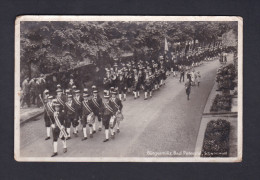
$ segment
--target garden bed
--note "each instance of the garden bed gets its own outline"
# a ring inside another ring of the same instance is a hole
[[[231,111],[232,103],[232,96],[228,94],[222,94],[224,95],[217,94],[210,109],[210,112],[229,112]]]
[[[220,119],[216,120],[211,120],[207,125],[204,138],[203,145],[201,153],[201,157],[228,157],[229,155],[229,140],[230,128],[230,124],[228,121]]]
[[[216,78],[216,82],[218,83],[218,91],[227,91],[232,90],[237,86],[237,82],[234,80],[237,79],[237,72],[235,67],[234,64],[230,64],[222,67],[218,70]]]

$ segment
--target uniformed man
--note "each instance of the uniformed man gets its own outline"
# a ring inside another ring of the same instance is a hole
[[[101,109],[102,115],[103,119],[102,117],[103,124],[105,128],[105,138],[103,142],[105,142],[109,141],[109,126],[111,118],[113,117],[113,120],[115,120],[115,113],[116,113],[112,103],[109,98],[110,98],[110,96],[108,92],[104,92],[104,97],[105,99],[103,103],[102,104]],[[113,133],[112,138],[114,138],[114,134]]]
[[[118,82],[119,97],[120,100],[124,100],[125,102],[126,98],[126,94],[127,90],[126,79],[124,77],[122,72],[120,70],[119,75],[117,83]],[[123,99],[122,97],[123,94]]]
[[[109,91],[110,86],[110,82],[108,78],[106,77],[104,77],[103,82],[104,90]]]
[[[122,110],[123,106],[122,101],[118,98],[116,97],[117,93],[116,91],[112,91],[111,100],[111,101],[114,105],[115,111],[116,111],[116,115],[121,114],[122,114]],[[120,131],[120,126],[119,128],[120,124],[120,120],[116,118],[116,121],[117,133],[121,132]],[[115,134],[114,133],[114,129],[111,129],[111,135]]]
[[[82,116],[82,98],[80,92],[80,90],[75,90],[74,93],[75,91],[75,95],[73,97],[73,101],[75,102],[75,106],[77,113],[76,112],[77,116],[76,118],[78,123],[75,123],[76,127],[75,126],[73,130],[75,131],[73,133],[77,138],[79,122]]]
[[[51,126],[52,126],[53,132],[53,147],[54,151],[51,157],[57,156],[58,154],[58,143],[57,145],[58,138],[61,138],[63,145],[63,152],[65,153],[67,152],[67,148],[66,139],[67,133],[64,126],[65,126],[66,115],[65,114],[61,109],[61,104],[59,104],[58,102],[54,104],[55,111],[54,112],[54,121]]]
[[[73,99],[72,95],[68,95],[68,100],[65,104],[66,121],[65,125],[67,129],[68,137],[67,139],[70,139],[71,138],[70,133],[70,129],[72,123],[73,128],[76,128],[77,124],[78,126],[77,116],[78,118],[75,102],[74,103]]]
[[[69,88],[71,92],[72,91],[73,87],[75,84],[73,79],[71,78],[68,85],[68,90]]]
[[[94,137],[93,136],[93,130],[92,125],[94,122],[94,120],[95,116],[93,110],[94,108],[92,103],[90,94],[89,93],[85,91],[83,95],[82,108],[82,120],[83,132],[83,136],[84,136],[82,140],[83,141],[87,139],[87,128],[86,130],[87,125],[89,125],[90,133],[90,138]]]
[[[151,76],[153,76],[151,71],[149,72],[146,73],[146,74],[144,86],[145,93],[144,94],[144,100],[147,100],[148,96],[148,93],[150,93],[150,97],[152,97],[152,83],[153,77]]]
[[[102,129],[102,123],[101,119],[102,121],[101,113],[100,109],[102,104],[102,100],[100,96],[99,97],[97,88],[93,88],[93,93],[92,91],[93,96],[91,100],[94,106],[93,109],[94,114],[95,116],[95,120],[97,117],[99,124],[99,131],[103,130]],[[93,126],[93,133],[97,132],[96,131],[96,125],[94,121]]]
[[[64,111],[66,99],[63,95],[62,92],[63,94],[62,89],[61,90],[60,88],[56,90],[57,96],[56,97],[57,101],[61,106],[60,107],[61,111]]]
[[[188,78],[185,84],[185,88],[187,97],[187,100],[189,100],[189,96],[191,91],[191,80],[189,79]]]
[[[183,65],[181,66],[180,67],[180,77],[179,82],[183,81],[184,82],[185,68],[185,66]]]
[[[50,139],[51,125],[54,121],[53,112],[54,114],[54,108],[52,100],[53,102],[53,96],[48,96],[48,101],[45,106],[44,116],[45,126],[47,130],[47,138],[46,136],[45,140],[49,140]]]

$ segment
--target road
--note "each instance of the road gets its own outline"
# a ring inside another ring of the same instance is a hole
[[[59,156],[70,157],[147,157],[154,156],[149,152],[176,152],[176,154],[166,155],[165,154],[160,156],[192,156],[189,154],[177,154],[185,152],[194,152],[196,140],[198,133],[202,114],[209,94],[213,86],[217,68],[221,65],[217,61],[207,62],[195,69],[200,71],[202,76],[200,87],[192,87],[190,98],[188,102],[185,92],[184,83],[179,83],[178,79],[171,76],[166,80],[166,85],[158,91],[154,92],[154,98],[144,101],[142,93],[141,98],[134,100],[132,96],[128,95],[128,100],[123,102],[124,107],[123,112],[125,118],[121,124],[121,132],[117,134],[114,140],[103,143],[104,135],[104,130],[94,134],[94,138],[84,141],[80,141],[83,135],[81,130],[78,138],[73,137],[67,142],[68,146],[68,152],[64,154],[62,151],[62,142],[58,142],[59,145],[58,150]],[[36,119],[21,126],[21,157],[49,157],[52,153],[52,140],[45,141],[46,131],[44,125],[44,121],[42,115]]]

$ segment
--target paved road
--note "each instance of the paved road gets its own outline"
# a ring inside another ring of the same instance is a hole
[[[68,152],[65,154],[62,153],[62,145],[59,141],[59,156],[74,157],[150,157],[149,152],[169,152],[183,153],[183,151],[194,152],[196,140],[198,133],[202,114],[206,101],[214,83],[216,71],[219,66],[219,61],[206,62],[195,70],[200,70],[202,76],[200,87],[193,87],[191,91],[190,101],[187,101],[184,88],[184,83],[179,83],[177,78],[169,77],[166,82],[166,86],[162,87],[159,91],[155,92],[153,98],[146,101],[142,98],[135,100],[129,96],[127,101],[123,102],[124,108],[123,110],[125,118],[121,125],[121,132],[117,134],[115,139],[105,143],[102,142],[104,137],[104,130],[95,134],[93,139],[89,139],[83,142],[81,141],[82,131],[80,131],[79,137],[75,138],[72,135],[72,139],[68,141]],[[25,124],[21,126],[21,157],[49,157],[52,153],[52,140],[46,141],[44,139],[46,135],[43,117],[41,116],[34,121]],[[169,156],[180,156],[177,154],[173,154]],[[182,154],[181,156],[190,156],[188,155]]]

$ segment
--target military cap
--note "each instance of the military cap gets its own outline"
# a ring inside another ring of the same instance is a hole
[[[109,92],[105,91],[104,92],[104,98],[106,99],[110,98]]]
[[[83,96],[84,97],[88,97],[91,96],[87,93],[84,93]]]
[[[56,102],[53,104],[55,107],[60,107],[62,105],[60,103]]]
[[[70,94],[69,93],[68,98],[72,98],[72,95]]]
[[[53,99],[53,96],[48,96],[48,99]]]
[[[98,90],[97,89],[93,89],[93,93],[98,93]]]
[[[77,93],[80,93],[80,90],[76,90],[73,92]]]
[[[117,91],[113,90],[115,91],[111,91],[111,94],[115,94],[113,95],[117,94]]]
[[[62,89],[58,88],[56,91],[58,94],[58,92],[62,92]]]

